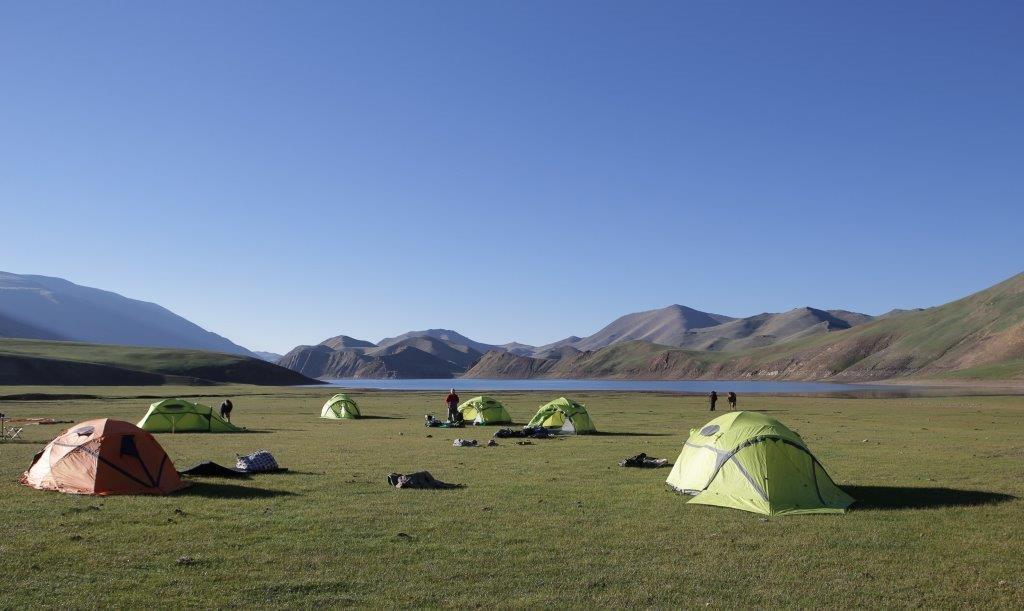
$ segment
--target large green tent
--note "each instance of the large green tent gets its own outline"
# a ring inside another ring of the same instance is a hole
[[[564,432],[580,434],[595,433],[596,429],[584,405],[563,397],[561,397],[540,407],[538,411],[527,425],[531,427],[542,427],[552,429],[559,429]]]
[[[511,416],[500,402],[488,396],[478,396],[464,402],[457,407],[464,419],[478,425],[484,425],[507,424],[512,422]]]
[[[692,430],[667,480],[667,484],[678,491],[695,496],[689,503],[723,506],[768,515],[820,513],[843,513],[855,500],[836,485],[797,433],[771,417],[756,412],[740,411],[726,414],[714,419],[701,428]]]
[[[348,395],[344,393],[333,395],[324,405],[320,417],[328,419],[359,419],[361,415],[355,400],[350,399]]]
[[[152,404],[144,417],[138,422],[137,426],[150,433],[181,432],[236,432],[245,430],[224,420],[208,406],[176,398],[163,400]]]

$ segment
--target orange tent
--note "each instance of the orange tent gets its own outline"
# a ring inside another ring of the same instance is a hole
[[[22,484],[35,488],[77,494],[107,495],[116,494],[169,494],[186,486],[166,453],[151,434],[127,422],[109,419],[99,419],[83,422],[63,432],[36,455],[30,468],[19,478]]]

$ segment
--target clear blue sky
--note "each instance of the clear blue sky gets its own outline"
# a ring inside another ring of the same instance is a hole
[[[56,276],[157,302],[250,348],[282,351],[341,332],[370,340],[412,329],[449,326],[481,341],[541,343],[592,332],[622,313],[677,303],[737,317],[807,305],[869,312],[942,303],[1024,271],[1024,2],[333,2],[3,3],[0,13],[0,270]]]

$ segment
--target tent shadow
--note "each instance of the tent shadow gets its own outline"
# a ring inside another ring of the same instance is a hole
[[[672,436],[677,436],[681,433],[661,433],[639,432],[615,431],[597,431],[587,434],[593,436],[612,436],[635,437],[649,437]]]
[[[986,505],[1008,502],[1018,498],[1008,494],[973,490],[965,490],[937,487],[861,486],[841,486],[845,491],[858,501],[851,506],[851,510],[902,510]]]
[[[243,499],[269,498],[288,496],[296,496],[293,492],[267,489],[223,483],[193,481],[190,486],[178,492],[177,496],[194,496],[206,498]]]

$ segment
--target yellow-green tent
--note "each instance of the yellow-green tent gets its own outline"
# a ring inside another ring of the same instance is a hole
[[[362,417],[355,401],[349,398],[347,394],[341,393],[333,396],[324,404],[320,417],[328,419],[357,419]]]
[[[701,428],[692,430],[667,480],[667,484],[678,491],[695,496],[689,503],[723,506],[768,515],[844,512],[855,500],[836,485],[797,433],[771,417],[756,412],[740,411],[726,414],[711,421]]]
[[[563,397],[561,397],[540,407],[538,411],[528,425],[530,427],[542,427],[552,429],[559,429],[564,432],[580,434],[595,433],[596,429],[584,405]]]
[[[469,399],[457,407],[465,421],[470,421],[477,425],[507,424],[512,422],[511,416],[500,402],[488,396],[480,396]]]
[[[219,414],[215,413],[211,407],[181,399],[173,398],[153,403],[143,418],[137,423],[138,427],[150,433],[201,432],[236,432],[244,430],[220,418]]]

